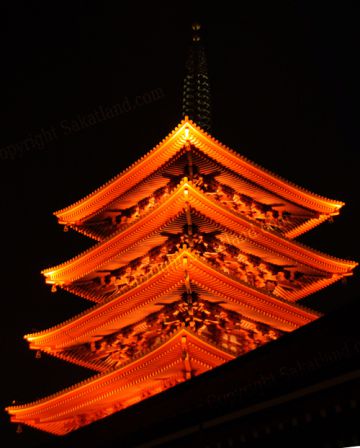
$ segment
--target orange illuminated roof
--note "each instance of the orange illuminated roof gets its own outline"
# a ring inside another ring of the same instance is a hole
[[[265,225],[266,215],[265,211],[269,212],[267,216],[268,223],[272,216],[280,213],[287,218],[272,221],[276,231],[291,238],[300,234],[328,219],[329,215],[316,212],[298,205],[281,197],[246,179],[242,176],[230,170],[192,146],[187,145],[158,170],[94,214],[69,227],[101,242],[110,235],[126,225],[129,219],[132,221],[144,214],[144,209],[151,207],[159,201],[161,197],[168,194],[181,180],[186,175],[190,175],[203,191],[222,202],[218,194],[222,195],[226,205],[239,214],[259,223],[252,215],[255,210],[259,212],[258,216]],[[189,156],[193,167],[192,174],[188,170]],[[243,207],[239,207],[241,199],[248,202],[242,202]],[[253,203],[253,209],[248,205]]]
[[[65,322],[47,330],[25,336],[33,349],[41,349],[47,352],[56,354],[58,350],[71,345],[88,341],[95,335],[113,328],[120,328],[132,324],[154,311],[162,308],[158,304],[163,294],[168,294],[184,282],[184,269],[188,271],[192,283],[213,294],[226,302],[224,306],[239,312],[246,318],[269,325],[274,328],[287,332],[292,331],[318,318],[319,314],[313,311],[258,290],[240,281],[217,270],[190,251],[185,249],[179,252],[175,258],[147,280],[132,288],[115,298],[107,302],[96,306]]]
[[[204,193],[185,179],[168,198],[164,199],[153,209],[137,221],[69,261],[43,271],[48,283],[65,284],[75,281],[100,268],[104,263],[128,250],[149,235],[156,232],[170,220],[183,211],[186,203],[194,209],[199,211],[210,219],[222,225],[235,235],[245,236],[255,242],[292,259],[329,273],[341,275],[349,273],[357,264],[356,262],[338,259],[313,250],[295,242],[282,237],[257,225],[243,217],[241,217],[204,194]]]
[[[188,330],[182,329],[159,347],[124,366],[115,370],[96,376],[55,394],[29,404],[7,407],[7,412],[11,415],[12,422],[19,422],[58,435],[65,434],[127,407],[177,384],[233,359],[233,355],[215,346],[195,335]]]
[[[172,157],[182,150],[187,140],[204,153],[226,167],[252,182],[281,197],[321,214],[330,215],[337,214],[339,210],[344,204],[312,193],[260,167],[222,144],[186,117],[168,136],[153,149],[123,172],[89,195],[70,206],[56,212],[55,213],[61,223],[70,225],[78,223],[97,213],[117,198],[151,175],[168,161]],[[300,231],[303,232],[316,225],[316,220],[312,220]]]

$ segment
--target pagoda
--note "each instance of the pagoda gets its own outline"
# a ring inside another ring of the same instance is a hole
[[[179,384],[283,336],[319,318],[320,314],[299,304],[301,299],[351,274],[357,263],[337,258],[312,250],[293,239],[338,214],[344,204],[312,193],[262,168],[222,144],[210,134],[211,114],[208,76],[204,51],[199,35],[199,25],[194,25],[195,32],[186,69],[183,102],[183,119],[167,137],[130,167],[81,200],[55,213],[60,224],[86,235],[95,241],[92,247],[66,262],[43,271],[45,279],[54,292],[58,287],[94,303],[88,310],[51,328],[24,336],[31,348],[96,371],[96,376],[35,402],[6,408],[13,422],[21,423],[58,435],[63,435]]]

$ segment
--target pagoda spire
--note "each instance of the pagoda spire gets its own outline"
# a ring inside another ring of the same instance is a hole
[[[183,89],[182,110],[183,116],[187,116],[198,124],[202,128],[209,132],[211,128],[211,98],[207,62],[204,48],[200,34],[201,25],[195,22],[192,26],[193,34],[186,65]]]

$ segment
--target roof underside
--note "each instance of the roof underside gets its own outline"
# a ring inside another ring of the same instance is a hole
[[[86,337],[87,341],[64,347],[58,350],[45,352],[66,360],[98,371],[103,371],[119,367],[146,352],[153,350],[173,333],[185,326],[189,328],[196,334],[205,338],[222,350],[235,356],[239,356],[281,336],[282,332],[268,325],[244,318],[239,312],[233,311],[240,308],[194,284],[191,295],[187,296],[185,285],[179,285],[175,290],[160,297],[158,301],[148,306],[137,314],[138,321],[129,325],[125,324],[131,320],[126,318],[118,322],[114,322]]]
[[[57,353],[67,347],[88,342],[94,337],[131,325],[162,309],[162,303],[170,304],[179,300],[178,288],[186,287],[187,293],[198,292],[198,299],[210,302],[217,300],[222,300],[224,309],[236,312],[248,320],[264,324],[281,331],[291,331],[318,318],[318,314],[261,290],[255,288],[213,267],[194,253],[186,249],[178,252],[173,260],[167,263],[155,273],[112,299],[100,304],[72,319],[57,326],[44,331],[26,336],[32,348],[45,350],[53,353]]]
[[[290,301],[295,301],[335,281],[339,278],[324,271],[308,266],[274,251],[270,251],[265,247],[247,238],[234,237],[232,233],[226,231],[200,214],[193,212],[192,217],[193,225],[200,229],[197,236],[192,241],[198,253],[216,269],[233,276],[246,283]],[[98,269],[71,283],[63,285],[65,289],[84,298],[99,303],[114,297],[159,269],[160,265],[172,259],[183,244],[191,245],[186,233],[183,237],[183,230],[186,225],[186,215],[184,211],[175,219],[162,228],[161,232],[152,235],[143,240],[137,245],[106,262]],[[195,242],[205,240],[205,248]]]
[[[59,435],[65,434],[129,406],[148,397],[233,359],[233,355],[216,347],[209,342],[187,330],[181,329],[160,345],[150,352],[119,368],[92,378],[56,394],[26,405],[7,408],[13,422],[21,422],[39,429]]]
[[[235,213],[205,194],[193,184],[183,181],[169,196],[164,198],[157,206],[150,210],[139,220],[127,226],[104,241],[74,258],[58,266],[43,271],[49,283],[68,284],[80,279],[101,267],[110,260],[142,242],[146,237],[155,233],[159,233],[167,223],[184,211],[197,212],[226,229],[233,235],[233,240],[246,238],[266,247],[270,251],[276,252],[297,261],[332,274],[346,274],[356,266],[355,262],[337,259],[314,251],[304,246],[286,239],[269,230]]]
[[[294,237],[327,219],[328,215],[319,213],[296,204],[259,186],[220,164],[194,147],[191,153],[194,174],[193,181],[203,192],[236,213],[282,234]],[[171,192],[184,177],[189,176],[188,155],[185,151],[179,151],[178,155],[154,173],[94,214],[79,222],[75,223],[71,227],[99,241],[122,229],[127,225],[139,219]]]

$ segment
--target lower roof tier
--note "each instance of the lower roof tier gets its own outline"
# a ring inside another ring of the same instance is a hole
[[[185,285],[180,285],[172,291],[164,295],[151,307],[147,307],[147,315],[134,323],[126,325],[129,320],[114,321],[107,327],[100,328],[92,334],[88,335],[87,342],[82,342],[56,349],[43,349],[44,352],[70,362],[99,371],[106,371],[111,368],[118,367],[147,351],[153,350],[174,332],[182,328],[189,328],[194,333],[209,340],[213,344],[235,356],[239,356],[281,336],[283,332],[260,321],[256,321],[246,318],[238,311],[240,307],[226,302],[224,299],[209,292],[195,284],[191,284],[191,292],[187,292]]]
[[[278,330],[288,332],[300,327],[318,318],[320,314],[283,299],[254,288],[216,269],[210,264],[188,249],[183,249],[176,253],[172,260],[164,264],[148,278],[133,286],[114,298],[92,308],[69,320],[47,330],[25,336],[30,343],[31,348],[38,349],[53,353],[58,353],[72,346],[87,343],[101,335],[107,334],[136,323],[152,314],[160,311],[164,303],[170,304],[179,301],[179,288],[184,288],[188,294],[194,291],[198,293],[200,298],[209,302],[222,302],[222,307],[237,313],[247,320],[264,324]]]
[[[55,394],[29,404],[8,407],[7,411],[10,415],[12,421],[22,423],[58,435],[63,435],[123,409],[175,385],[216,367],[235,358],[226,350],[222,350],[187,329],[181,329],[171,335],[153,350],[121,367],[99,375]]]

